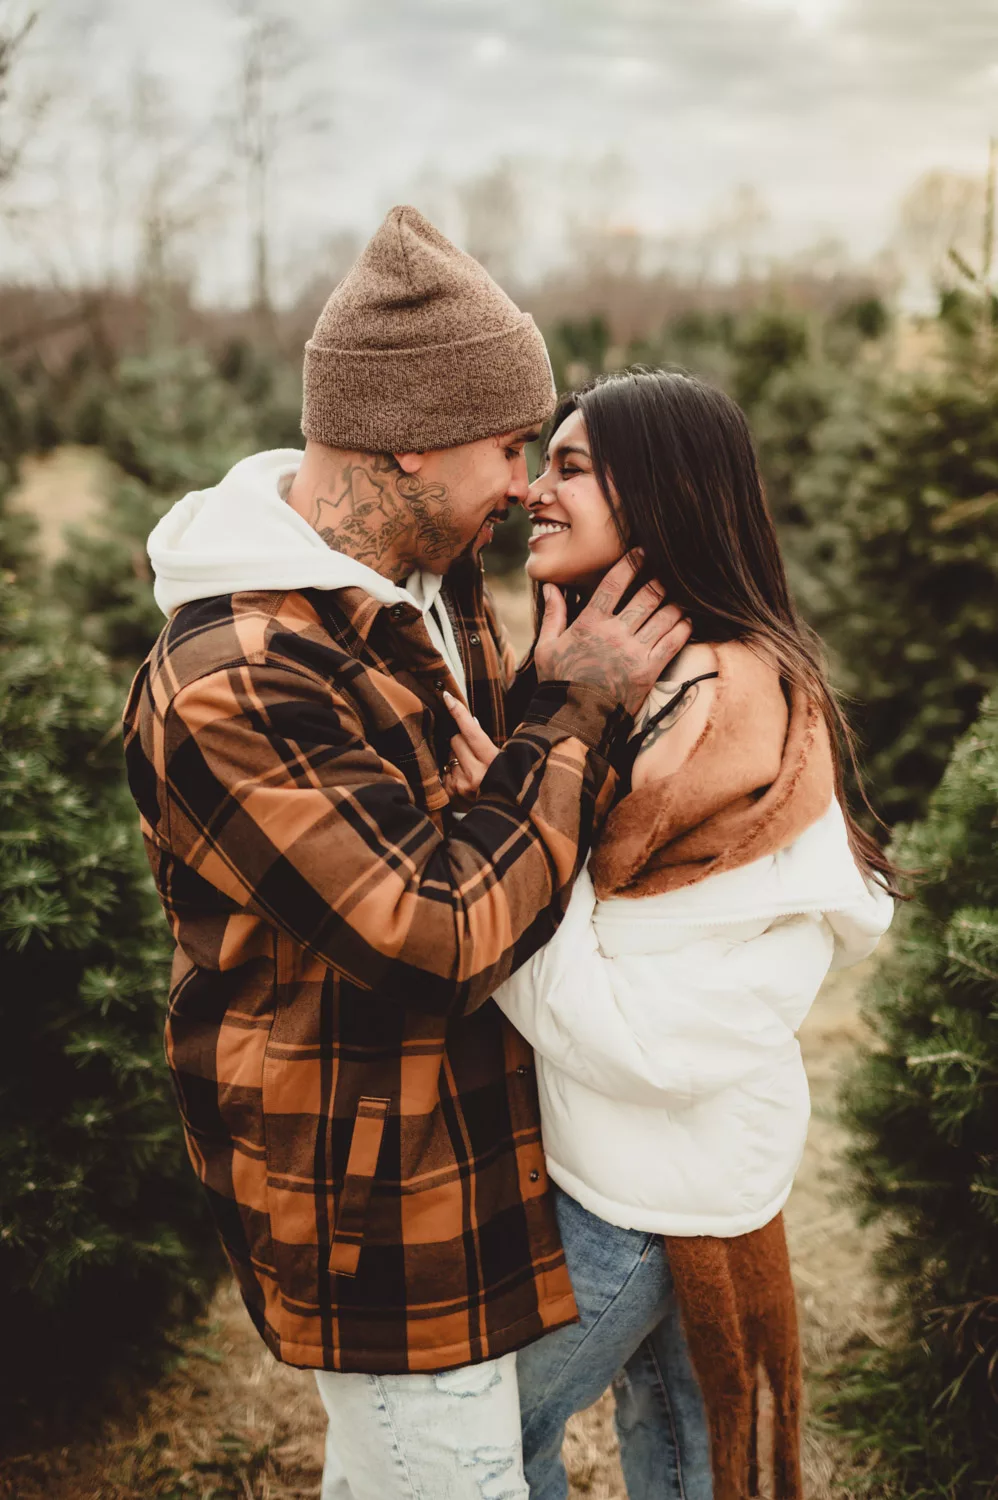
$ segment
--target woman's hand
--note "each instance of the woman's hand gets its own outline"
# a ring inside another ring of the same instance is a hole
[[[453,801],[469,803],[474,801],[485,773],[499,751],[464,704],[445,691],[443,696],[447,707],[460,731],[450,741],[453,757],[445,770],[443,781],[445,789]]]

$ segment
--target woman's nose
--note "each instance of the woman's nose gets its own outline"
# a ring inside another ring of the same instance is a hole
[[[552,500],[551,482],[547,471],[538,476],[528,488],[525,503],[526,509],[531,510],[548,503]]]

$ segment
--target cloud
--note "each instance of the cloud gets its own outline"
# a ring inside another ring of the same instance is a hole
[[[485,66],[490,66],[502,61],[509,55],[510,49],[509,44],[506,38],[496,33],[486,33],[479,37],[473,44],[471,50],[471,56],[475,63]]]
[[[983,170],[987,138],[998,126],[998,0],[759,0],[376,0],[274,0],[308,38],[313,84],[327,90],[335,123],[320,162],[290,163],[279,185],[282,225],[303,243],[346,223],[369,231],[387,204],[410,195],[431,167],[439,179],[467,178],[508,157],[521,161],[534,220],[554,221],[579,202],[587,172],[613,152],[627,166],[621,177],[628,219],[667,231],[702,217],[739,183],[753,182],[773,207],[775,238],[789,244],[830,228],[860,251],[873,250],[889,231],[893,206],[916,173],[938,163]],[[122,88],[136,56],[167,73],[186,108],[203,114],[223,96],[232,62],[230,5],[223,0],[47,0],[50,24],[87,11],[100,14],[100,46],[89,49],[88,86],[105,97]]]

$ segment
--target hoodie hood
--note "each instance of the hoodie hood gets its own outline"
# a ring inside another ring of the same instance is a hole
[[[189,493],[169,510],[151,533],[147,546],[155,577],[154,598],[165,615],[192,601],[238,592],[359,587],[382,604],[415,603],[425,612],[434,605],[443,582],[441,575],[425,572],[411,576],[405,589],[360,562],[329,547],[319,534],[280,496],[280,481],[298,470],[304,453],[289,448],[267,451],[239,461],[215,487]]]

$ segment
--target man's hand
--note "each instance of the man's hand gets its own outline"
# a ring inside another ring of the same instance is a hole
[[[460,732],[451,738],[452,759],[445,771],[444,786],[452,800],[461,803],[473,803],[486,770],[500,751],[463,703],[444,692],[444,700]]]
[[[592,686],[617,700],[632,714],[640,707],[664,669],[689,638],[691,626],[675,605],[665,604],[662,588],[654,582],[642,587],[619,614],[612,613],[640,565],[641,553],[633,551],[623,558],[607,573],[574,623],[568,629],[565,599],[554,585],[544,586],[544,617],[533,656],[539,680],[566,680]]]

